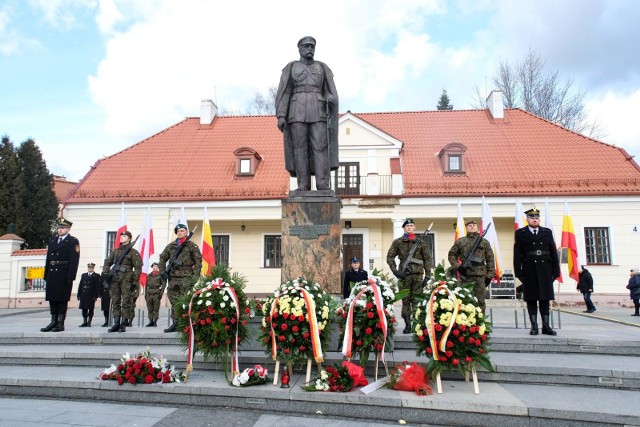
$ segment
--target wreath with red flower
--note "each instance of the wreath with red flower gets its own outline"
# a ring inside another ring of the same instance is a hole
[[[433,276],[428,282],[424,290],[425,299],[419,304],[413,316],[416,322],[413,338],[418,348],[417,355],[426,354],[429,359],[427,369],[428,373],[457,370],[463,373],[471,370],[476,363],[490,372],[494,370],[489,359],[487,341],[491,331],[491,324],[485,318],[473,292],[473,283],[465,284],[446,274],[444,267],[440,264],[436,268]]]
[[[300,278],[286,282],[277,288],[274,294],[262,300],[262,309],[263,315],[260,341],[266,352],[276,360],[292,363],[301,363],[313,358],[318,364],[324,360],[323,349],[328,348],[332,320],[336,304],[332,297],[317,284]]]
[[[398,292],[397,284],[388,282],[375,275],[367,281],[358,282],[352,287],[350,296],[344,300],[343,305],[337,311],[337,319],[340,330],[340,340],[342,344],[342,353],[350,359],[352,354],[359,354],[361,366],[366,366],[370,353],[374,353],[378,357],[391,347],[387,347],[393,340],[395,329],[394,303]]]

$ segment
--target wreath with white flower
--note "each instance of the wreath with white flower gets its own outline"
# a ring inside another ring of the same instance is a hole
[[[370,353],[373,353],[384,361],[384,352],[388,349],[387,345],[393,341],[396,323],[393,305],[399,290],[396,284],[387,282],[381,277],[375,276],[366,281],[362,281],[355,284],[351,290],[350,296],[344,300],[343,305],[337,311],[337,319],[341,333],[340,338],[342,345],[342,352],[347,358],[351,358],[353,354],[360,354],[360,366],[366,366]]]
[[[244,294],[245,280],[239,273],[230,274],[226,265],[215,266],[211,276],[204,279],[200,278],[186,295],[182,296],[174,307],[178,317],[178,330],[182,332],[181,340],[187,351],[187,375],[191,369],[193,354],[202,353],[206,361],[211,358],[219,362],[224,362],[225,370],[225,375],[228,379],[228,369],[235,373],[239,371],[237,353],[238,346],[248,338],[247,322],[251,313],[250,302]],[[231,366],[229,366],[229,355],[233,356]]]
[[[331,295],[327,293],[316,283],[309,282],[301,278],[286,282],[278,287],[271,296],[264,299],[262,303],[263,318],[260,339],[266,353],[272,356],[274,360],[283,361],[290,363],[301,363],[313,358],[319,364],[324,360],[323,351],[329,344],[331,324],[336,304]]]
[[[472,370],[476,363],[489,371],[493,371],[493,367],[489,359],[487,341],[491,331],[491,324],[485,318],[473,292],[473,284],[463,284],[458,280],[447,275],[444,267],[441,263],[434,271],[434,275],[428,282],[424,290],[425,299],[419,304],[414,314],[415,324],[413,339],[418,348],[417,355],[426,354],[429,359],[427,369],[429,373],[456,370],[464,373]]]

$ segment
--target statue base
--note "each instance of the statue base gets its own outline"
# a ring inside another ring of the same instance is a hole
[[[302,276],[307,280],[318,283],[324,290],[332,294],[341,294],[341,285],[340,280],[342,267],[341,256],[341,237],[340,214],[341,203],[339,198],[334,197],[332,190],[325,190],[332,194],[321,194],[317,191],[309,192],[301,192],[282,201],[282,260],[281,277],[282,283]],[[299,193],[305,193],[304,197]]]

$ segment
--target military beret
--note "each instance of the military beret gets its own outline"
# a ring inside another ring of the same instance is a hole
[[[299,40],[297,46],[299,47],[305,44],[312,44],[315,46],[316,44],[316,39],[310,36],[305,36]]]
[[[174,229],[174,233],[178,234],[177,233],[179,229],[184,229],[188,231],[188,227],[184,224],[180,223],[176,225]]]
[[[132,237],[132,233],[129,231],[124,231],[120,233],[120,236],[125,235],[129,237],[130,240]]]
[[[62,217],[58,219],[57,223],[57,227],[71,227],[73,223],[70,221]]]
[[[403,223],[402,225],[403,229],[406,225],[411,224],[415,224],[414,220],[410,218],[407,218]]]
[[[527,217],[531,217],[533,218],[541,216],[540,215],[540,211],[537,209],[535,207],[524,212],[527,216]]]
[[[477,222],[474,220],[468,220],[465,224],[465,226],[467,226],[471,224],[476,224],[477,226]]]

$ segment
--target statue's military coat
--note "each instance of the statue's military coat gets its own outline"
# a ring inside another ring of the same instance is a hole
[[[69,302],[72,291],[72,286],[77,274],[80,255],[80,245],[78,239],[72,236],[67,234],[63,241],[58,244],[58,235],[53,236],[48,243],[45,265],[44,278],[46,282],[46,292],[45,290],[46,301],[61,302]]]
[[[513,262],[515,275],[523,284],[523,297],[524,301],[549,300],[554,300],[553,281],[561,275],[557,248],[551,230],[543,227],[538,227],[539,232],[535,236],[528,227],[522,227],[515,232],[514,255]]]

